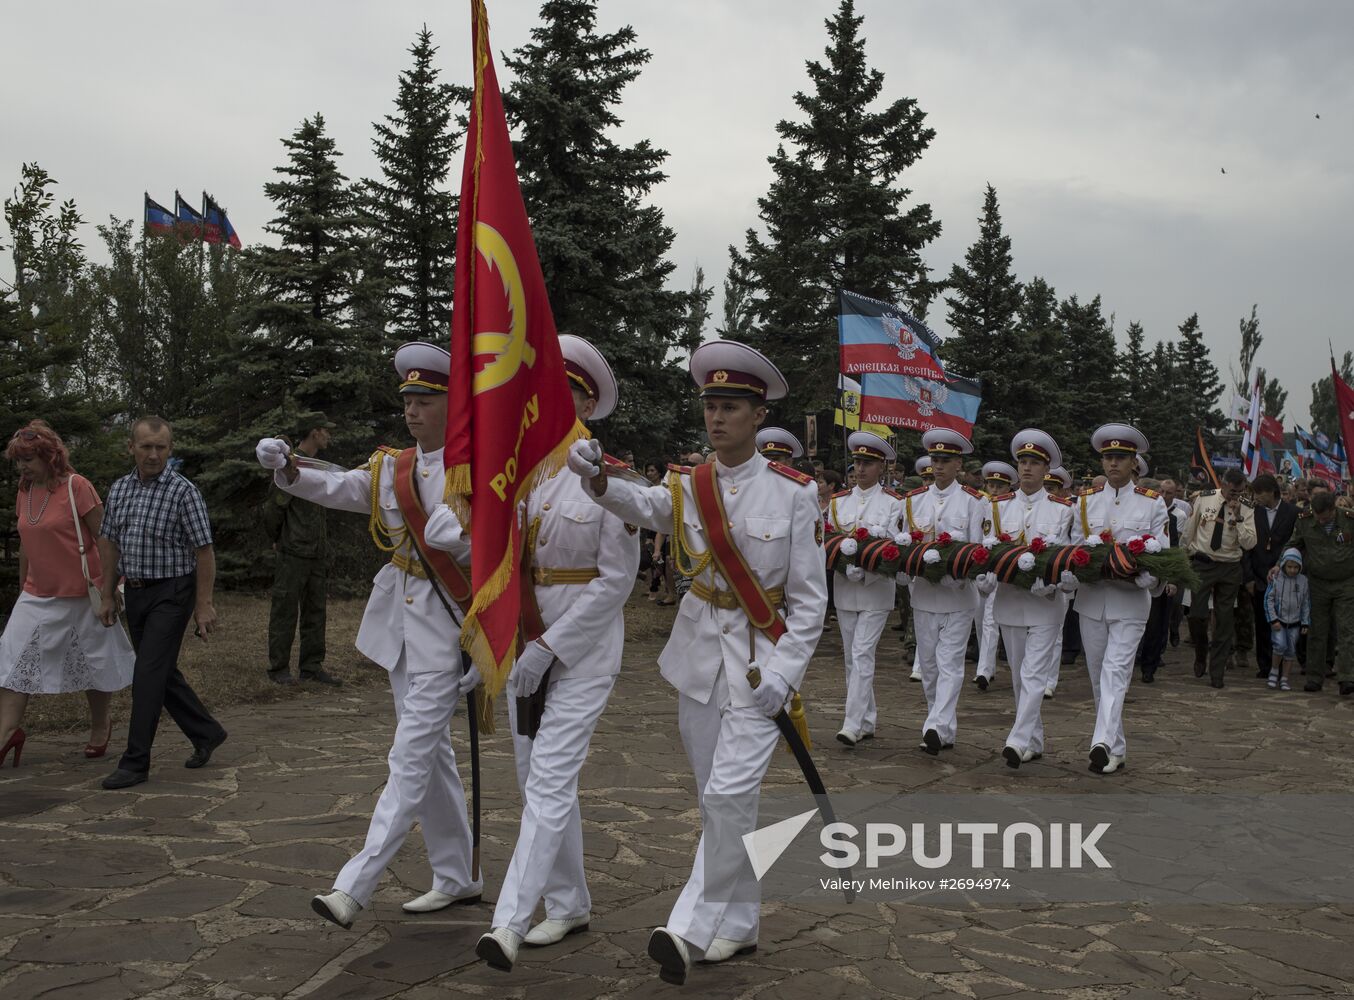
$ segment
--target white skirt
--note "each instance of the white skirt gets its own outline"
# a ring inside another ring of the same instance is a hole
[[[111,692],[123,689],[132,682],[135,654],[121,623],[107,629],[98,620],[87,597],[37,597],[23,591],[16,602],[0,641],[0,687],[24,694],[56,694],[92,690]]]

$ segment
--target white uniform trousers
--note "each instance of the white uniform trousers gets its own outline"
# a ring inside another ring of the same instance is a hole
[[[994,602],[992,594],[980,594],[980,614],[976,623],[978,634],[978,646],[979,652],[975,676],[986,677],[989,681],[995,676],[1000,632],[994,617]],[[1010,653],[1007,649],[1008,663],[1010,662]]]
[[[1126,744],[1122,718],[1124,701],[1133,673],[1136,653],[1145,629],[1145,621],[1092,619],[1083,614],[1080,618],[1080,630],[1097,712],[1092,745],[1104,744],[1112,755],[1125,756]]]
[[[1057,648],[1060,644],[1062,623],[1029,626],[1001,626],[1001,633],[1007,653],[1016,708],[1015,720],[1006,742],[1009,746],[1038,753],[1044,752],[1044,734],[1041,714],[1044,695],[1057,661]]]
[[[703,704],[683,694],[679,698],[678,726],[693,770],[703,817],[706,797],[718,796],[737,805],[742,829],[724,831],[727,843],[756,829],[756,815],[761,783],[779,739],[777,724],[755,708],[730,707],[723,673],[708,703]],[[675,903],[666,927],[690,944],[698,958],[717,937],[738,941],[756,941],[759,927],[760,889],[740,845],[741,864],[736,883],[711,886],[714,898],[706,900],[706,842],[711,830],[703,828],[690,878]],[[726,815],[720,803],[711,807]]]
[[[534,740],[516,733],[516,698],[507,697],[523,809],[518,839],[498,899],[491,925],[525,935],[538,902],[544,897],[546,918],[563,920],[588,915],[592,905],[585,878],[580,808],[578,801],[578,777],[587,756],[590,740],[616,680],[614,676],[570,678],[567,674],[550,684],[540,727]]]
[[[432,889],[457,896],[481,889],[482,881],[471,880],[472,839],[463,789],[450,740],[449,725],[457,704],[456,689],[459,671],[408,672],[403,653],[389,674],[397,721],[393,744],[388,757],[389,776],[373,813],[364,847],[343,868],[333,884],[365,908],[388,864],[395,856],[416,820],[420,823],[433,876]]]
[[[890,613],[890,609],[859,611],[838,611],[838,619],[841,627],[846,677],[846,695],[843,728],[858,734],[874,733],[876,726],[877,709],[874,688],[877,646]]]
[[[964,681],[965,657],[969,633],[975,618],[975,611],[935,612],[914,610],[917,645],[923,684],[928,706],[928,714],[921,731],[935,729],[942,744],[953,744],[957,727],[957,704]]]

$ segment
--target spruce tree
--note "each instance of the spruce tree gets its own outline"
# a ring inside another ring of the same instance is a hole
[[[1058,318],[1058,302],[1055,290],[1042,278],[1036,276],[1022,287],[1016,330],[1026,346],[1032,373],[1026,405],[1026,419],[1029,425],[1036,426],[1053,436],[1064,452],[1068,471],[1079,477],[1085,470],[1073,457],[1078,454],[1076,439],[1086,436],[1083,428],[1073,427],[1070,421],[1070,401],[1059,368],[1063,354],[1064,330]],[[986,419],[980,409],[979,423]]]
[[[684,359],[675,357],[694,307],[691,293],[665,287],[674,265],[669,257],[674,234],[665,223],[662,210],[646,200],[665,177],[662,168],[668,154],[644,139],[627,146],[616,140],[622,95],[651,57],[629,25],[610,33],[597,33],[595,0],[546,0],[529,43],[518,48],[504,63],[517,77],[503,98],[510,123],[520,138],[515,144],[519,177],[557,329],[590,339],[607,358],[619,382],[621,402],[602,430],[603,443],[612,451],[631,450],[641,454],[673,448],[690,419]]]
[[[1119,376],[1117,350],[1111,324],[1103,315],[1099,294],[1083,304],[1073,295],[1060,304],[1057,315],[1063,330],[1058,369],[1068,407],[1068,422],[1074,433],[1064,450],[1084,467],[1099,466],[1089,444],[1089,433],[1102,424],[1123,419],[1122,383]]]
[[[1226,419],[1218,408],[1224,385],[1214,364],[1195,313],[1190,315],[1178,329],[1179,337],[1176,343],[1176,364],[1179,374],[1179,381],[1185,391],[1177,402],[1179,418],[1192,435],[1195,426],[1203,427],[1208,444],[1214,445],[1211,435],[1216,435],[1226,427]]]
[[[843,288],[899,304],[921,319],[942,285],[932,279],[921,253],[941,232],[927,202],[909,203],[912,192],[899,184],[902,173],[922,156],[935,135],[915,99],[903,98],[878,108],[885,75],[867,64],[864,38],[853,0],[841,0],[835,15],[827,20],[828,41],[824,62],[807,62],[812,92],[798,92],[793,99],[803,118],[777,123],[781,144],[769,159],[774,177],[767,194],[758,200],[764,233],[748,230],[742,251],[730,247],[734,270],[744,275],[755,296],[749,307],[757,326],[750,340],[780,365],[792,388],[783,410],[790,414],[828,409],[835,404],[837,363],[836,290]]]
[[[977,454],[986,459],[1007,457],[1012,436],[1034,416],[1029,395],[1039,379],[1027,338],[1016,321],[1021,304],[1020,287],[1012,272],[1011,239],[1003,231],[995,188],[986,186],[978,240],[967,250],[964,265],[954,264],[949,277],[948,319],[953,335],[945,340],[941,353],[947,369],[982,381],[982,407],[972,438]]]
[[[1194,425],[1186,423],[1179,411],[1179,403],[1190,391],[1182,381],[1174,344],[1158,340],[1147,362],[1147,374],[1138,398],[1142,408],[1137,426],[1147,435],[1151,446],[1151,463],[1154,472],[1162,476],[1187,477],[1194,441]]]
[[[382,179],[365,181],[365,208],[372,237],[385,273],[391,347],[412,339],[440,343],[448,338],[454,278],[454,259],[459,196],[447,186],[452,160],[461,143],[462,128],[454,123],[453,110],[467,102],[465,89],[439,82],[431,33],[424,25],[410,49],[414,65],[400,74],[394,114],[375,124],[373,149],[382,171]]]
[[[1132,321],[1126,329],[1126,344],[1119,361],[1122,378],[1125,420],[1136,425],[1142,419],[1147,407],[1147,399],[1150,392],[1148,383],[1152,376],[1150,370],[1151,359],[1144,347],[1144,332],[1140,322]]]

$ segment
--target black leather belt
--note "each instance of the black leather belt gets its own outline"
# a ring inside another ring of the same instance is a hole
[[[182,579],[182,575],[175,577],[148,579],[150,578],[124,578],[124,586],[131,589],[140,589],[175,580]]]

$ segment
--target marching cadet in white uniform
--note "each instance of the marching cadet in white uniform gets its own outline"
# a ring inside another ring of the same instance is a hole
[[[1051,469],[1045,477],[1044,484],[1050,495],[1062,499],[1074,500],[1074,480],[1071,474],[1064,468],[1060,466]],[[1064,633],[1060,630],[1056,639],[1054,659],[1044,692],[1044,699],[1053,699],[1060,673]],[[1069,598],[1065,602],[1064,619],[1070,611],[1071,602]]]
[[[756,436],[756,448],[769,461],[788,463],[803,457],[804,449],[795,435],[782,428],[772,427],[759,430]]]
[[[596,479],[602,464],[600,448],[592,441],[576,442],[568,463],[599,495],[596,501],[628,523],[672,534],[674,560],[680,571],[692,578],[692,589],[682,600],[669,642],[659,658],[661,674],[679,691],[678,725],[695,777],[705,824],[691,873],[664,927],[654,930],[648,948],[665,982],[684,983],[693,956],[716,962],[754,950],[759,936],[759,890],[743,852],[738,876],[706,886],[706,857],[712,817],[723,815],[721,803],[737,802],[738,821],[724,821],[717,830],[741,850],[740,836],[754,830],[760,785],[780,736],[775,719],[802,684],[808,662],[821,634],[827,596],[820,512],[813,478],[767,460],[755,451],[755,429],[765,418],[765,402],[784,397],[788,386],[779,371],[758,352],[736,341],[712,341],[693,351],[689,367],[702,395],[706,430],[718,460],[692,469],[675,468],[666,484],[645,488],[615,477]],[[766,616],[769,626],[752,627],[744,601],[784,611]],[[760,667],[761,683],[754,690],[747,677],[751,665]],[[783,620],[784,630],[774,642],[764,629],[774,631]]]
[[[278,488],[329,508],[369,514],[374,539],[392,558],[376,575],[356,640],[356,649],[389,672],[397,724],[389,759],[389,778],[374,810],[364,847],[341,870],[330,893],[314,897],[312,908],[320,915],[347,929],[370,899],[386,867],[395,856],[415,821],[420,824],[433,874],[432,891],[403,905],[407,912],[428,912],[481,899],[482,879],[472,876],[472,841],[464,793],[449,735],[449,724],[459,699],[480,682],[474,667],[463,673],[458,624],[437,596],[407,524],[397,486],[397,467],[411,479],[403,497],[428,512],[441,500],[444,487],[443,461],[449,356],[444,349],[425,343],[404,344],[395,355],[406,424],[417,442],[416,449],[377,451],[365,467],[346,472],[295,465],[286,442],[276,438],[261,439],[256,450],[260,464],[274,471]],[[468,574],[469,545],[458,533],[450,555]]]
[[[874,690],[876,650],[886,622],[894,607],[896,587],[894,579],[851,566],[846,574],[834,573],[834,599],[841,628],[846,678],[845,718],[836,739],[849,747],[874,736],[877,712]],[[850,534],[863,527],[873,537],[894,537],[898,532],[903,504],[902,497],[879,483],[886,462],[896,458],[894,449],[879,436],[859,430],[849,435],[847,442],[857,475],[856,487],[833,496],[829,509],[829,522],[840,532]]]
[[[1089,769],[1094,773],[1111,774],[1123,768],[1127,749],[1122,720],[1123,704],[1133,672],[1136,653],[1148,620],[1153,592],[1162,585],[1145,571],[1130,581],[1112,580],[1080,585],[1076,592],[1076,609],[1097,711]],[[1074,544],[1107,532],[1118,542],[1151,535],[1164,548],[1169,546],[1166,507],[1158,493],[1132,484],[1138,455],[1149,447],[1146,437],[1130,425],[1117,423],[1100,426],[1091,437],[1092,447],[1101,455],[1106,484],[1080,493],[1071,532]]]
[[[993,613],[1001,631],[1010,667],[1017,714],[1002,754],[1012,769],[1043,755],[1044,738],[1041,714],[1042,702],[1060,653],[1060,643],[1067,602],[1063,590],[1075,590],[1075,582],[1066,585],[1037,583],[1031,588],[1000,582],[989,572],[978,586],[992,593]],[[1012,454],[1019,466],[1019,489],[992,500],[992,536],[1009,535],[1012,540],[1027,546],[1037,538],[1047,545],[1068,545],[1073,514],[1073,501],[1052,496],[1044,487],[1051,466],[1061,463],[1060,449],[1050,435],[1033,427],[1019,432],[1011,443]]]
[[[921,749],[933,756],[953,746],[957,725],[956,708],[963,681],[967,643],[978,609],[978,592],[969,582],[946,576],[936,585],[919,576],[911,579],[910,588],[922,680],[928,706]],[[925,432],[922,441],[931,456],[934,484],[909,492],[904,499],[904,531],[920,531],[928,543],[947,533],[954,542],[979,542],[984,536],[983,525],[988,509],[988,498],[979,491],[959,484],[957,477],[962,468],[962,457],[973,452],[969,439],[952,430],[938,428]]]
[[[978,635],[978,654],[974,682],[981,691],[986,691],[995,675],[1000,633],[993,615],[991,592],[985,593],[979,589],[979,614],[975,623]],[[1008,463],[1001,461],[991,461],[984,465],[981,472],[988,497],[995,498],[1009,494],[1017,481],[1017,470]]]
[[[914,471],[920,478],[924,487],[929,487],[934,481],[934,474],[932,470],[931,456],[927,454],[917,458],[914,463]],[[920,682],[922,678],[920,666],[920,652],[914,648],[914,659],[909,678],[910,682]],[[915,637],[915,625],[914,627],[914,639]]]
[[[511,970],[521,943],[540,948],[589,927],[591,900],[585,878],[578,780],[592,736],[620,670],[624,639],[623,607],[632,590],[640,562],[637,531],[592,501],[577,476],[562,470],[532,491],[525,504],[525,538],[536,600],[544,633],[526,645],[508,679],[509,707],[519,783],[524,801],[519,837],[497,901],[490,932],[481,937],[476,952],[495,969]],[[617,403],[617,384],[608,362],[589,342],[570,334],[558,337],[579,421],[610,416]],[[519,732],[517,699],[535,694],[549,668],[544,710],[534,739]],[[440,506],[427,530],[431,544],[454,541],[460,530],[450,509]],[[543,896],[547,918],[527,931],[532,914]]]

